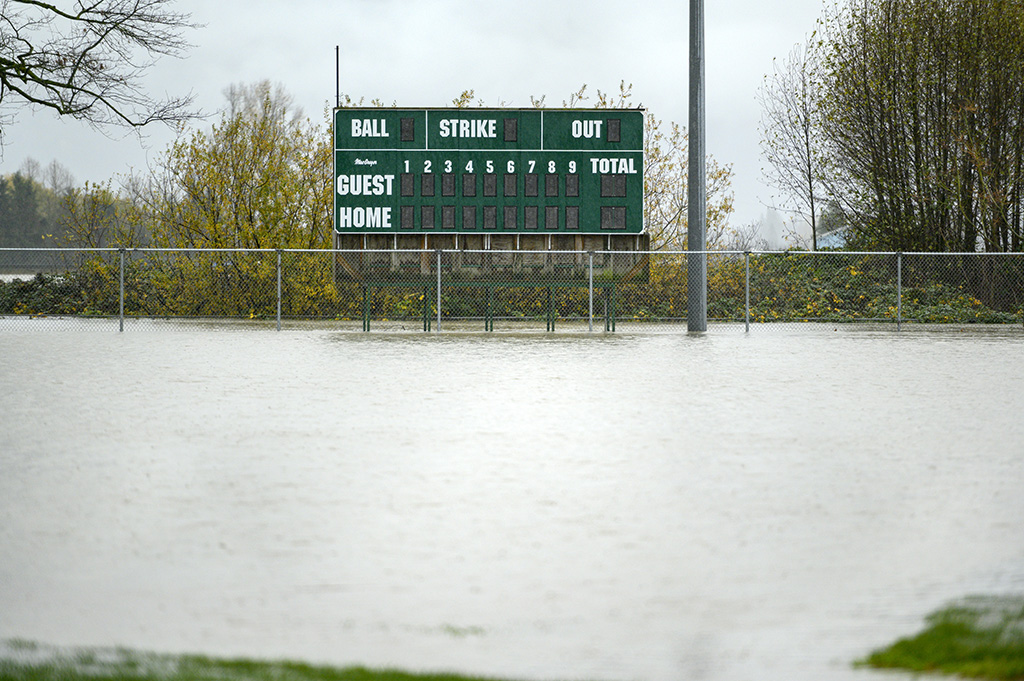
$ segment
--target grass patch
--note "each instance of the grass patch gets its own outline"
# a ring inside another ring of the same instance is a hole
[[[903,669],[919,672],[937,672],[981,679],[1024,680],[1024,596],[973,596],[954,603],[926,617],[927,627],[915,636],[901,639],[886,648],[874,652],[857,665],[889,669]]]
[[[398,670],[357,667],[340,668],[314,665],[292,661],[268,661],[248,659],[225,659],[194,655],[176,656],[142,652],[125,649],[83,648],[65,650],[21,640],[0,641],[0,681],[511,681],[490,677],[465,676],[448,673],[415,673]]]

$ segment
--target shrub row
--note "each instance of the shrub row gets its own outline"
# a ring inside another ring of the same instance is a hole
[[[951,280],[948,272],[934,279],[905,267],[902,289],[897,282],[895,256],[855,256],[835,253],[812,256],[806,254],[712,255],[708,258],[708,319],[743,321],[749,292],[749,318],[755,322],[896,320],[936,323],[1014,323],[1024,316],[1024,279],[1008,279],[999,289],[998,306],[983,301],[979,289],[993,290],[990,281]],[[335,281],[328,257],[287,253],[279,281],[276,255],[257,253],[176,254],[127,261],[124,272],[124,310],[128,316],[175,317],[271,318],[276,316],[280,284],[282,316],[292,318],[357,319],[366,311],[374,319],[413,319],[436,313],[436,293],[431,282],[417,286],[364,286]],[[117,315],[120,307],[120,263],[91,258],[76,264],[60,275],[40,274],[31,279],[0,282],[0,315]],[[590,301],[587,287],[507,286],[495,281],[489,286],[442,286],[442,309],[445,317],[525,317],[544,318],[551,309],[556,317],[587,317]],[[686,318],[687,286],[686,259],[654,256],[647,278],[596,290],[595,313],[601,314],[611,304],[620,320],[677,320]]]

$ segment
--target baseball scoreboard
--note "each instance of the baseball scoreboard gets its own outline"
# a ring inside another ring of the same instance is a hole
[[[643,137],[644,115],[643,110],[599,109],[422,109],[340,108],[334,113],[334,223],[337,234],[531,234],[640,234],[643,230]]]

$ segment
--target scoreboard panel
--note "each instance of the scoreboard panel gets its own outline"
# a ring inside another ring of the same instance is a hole
[[[606,109],[420,109],[342,108],[334,111],[334,220],[336,233],[419,234],[487,233],[640,234],[643,230],[643,111]]]

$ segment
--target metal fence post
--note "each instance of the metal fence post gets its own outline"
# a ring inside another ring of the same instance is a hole
[[[594,265],[594,252],[590,251],[588,254],[589,258],[589,268],[588,272],[589,284],[589,303],[588,326],[588,333],[593,333],[594,301],[593,271]]]
[[[436,294],[437,310],[437,331],[441,332],[441,317],[442,313],[441,300],[441,272],[442,250],[438,249],[436,253],[437,281],[437,290]]]
[[[750,272],[749,268],[750,252],[746,250],[745,254],[745,332],[749,333],[750,319]]]
[[[897,256],[897,330],[900,331],[902,323],[902,253],[898,251]]]
[[[281,331],[281,319],[282,297],[282,260],[281,249],[277,249],[277,298],[276,321],[276,330]]]
[[[123,247],[119,249],[119,332],[123,332],[124,328],[124,302],[125,298],[124,287],[124,271],[125,249]]]

